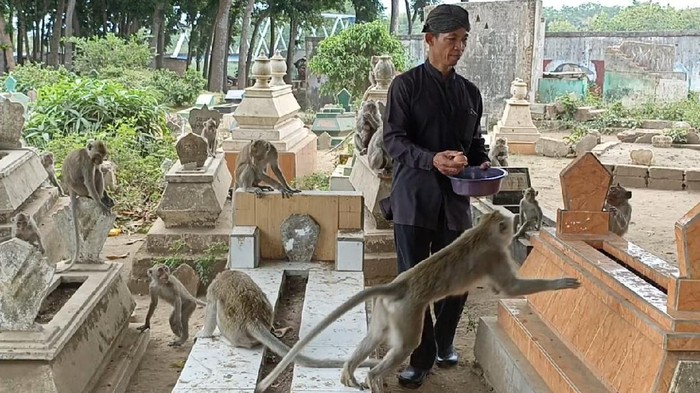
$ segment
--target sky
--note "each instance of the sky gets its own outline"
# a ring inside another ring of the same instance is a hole
[[[577,6],[586,3],[598,3],[610,6],[626,6],[632,4],[632,0],[543,0],[543,6],[548,7],[560,8],[563,2],[568,6]],[[651,0],[652,2],[664,5],[669,5],[678,8],[688,8],[692,6],[696,7],[700,6],[698,0]],[[388,14],[391,4],[391,0],[382,0]],[[400,8],[401,12],[405,12],[405,0],[399,0]],[[445,0],[444,3],[458,3],[460,0]],[[494,1],[492,0],[470,0],[470,2],[489,1]]]

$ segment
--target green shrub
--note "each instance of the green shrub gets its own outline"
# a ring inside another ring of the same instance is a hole
[[[295,188],[302,190],[312,190],[329,191],[329,185],[330,175],[318,172],[317,172],[310,175],[299,178],[296,178],[292,180],[290,185]]]
[[[153,58],[153,54],[145,35],[140,33],[132,36],[128,39],[122,39],[109,32],[105,37],[94,36],[85,38],[73,37],[69,40],[75,44],[76,51],[73,63],[73,68],[76,73],[83,75],[89,75],[93,70],[99,73],[104,69],[110,67],[125,69],[141,69],[148,68]]]
[[[86,79],[66,80],[40,89],[37,103],[23,133],[26,142],[33,146],[42,147],[51,140],[71,134],[87,134],[101,131],[110,126],[118,127],[128,120],[137,132],[136,138],[142,148],[146,140],[159,137],[168,132],[165,121],[165,112],[151,92],[129,89],[115,82]]]
[[[45,68],[40,64],[28,64],[24,65],[18,65],[13,72],[0,76],[0,85],[2,85],[4,91],[4,84],[9,75],[13,76],[17,82],[16,91],[26,94],[31,90],[38,90],[44,87],[65,81],[74,79],[75,75],[62,66],[57,69],[49,68]]]
[[[155,71],[152,75],[148,83],[149,87],[162,94],[161,102],[177,107],[193,103],[205,87],[206,81],[199,72],[191,68],[185,72],[184,76],[181,77],[172,71],[163,69]]]
[[[52,139],[45,145],[45,149],[54,153],[56,162],[57,176],[61,175],[61,164],[70,151],[85,146],[89,140],[102,140],[108,147],[108,159],[116,164],[117,188],[112,194],[115,204],[113,210],[117,216],[117,223],[121,226],[134,231],[147,230],[148,224],[155,220],[155,211],[163,191],[161,184],[162,175],[160,165],[165,158],[177,160],[173,137],[168,134],[142,142],[138,140],[139,132],[128,119],[117,126],[109,125],[103,131],[78,134],[73,133],[62,138]],[[146,150],[148,154],[141,153]]]

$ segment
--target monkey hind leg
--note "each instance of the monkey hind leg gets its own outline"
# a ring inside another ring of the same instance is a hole
[[[381,299],[378,299],[375,304],[367,334],[358,345],[348,361],[344,365],[341,374],[341,383],[346,386],[363,389],[369,386],[360,384],[355,377],[355,370],[361,363],[365,359],[384,341],[388,327],[385,309],[381,302]],[[380,363],[375,363],[374,367]]]

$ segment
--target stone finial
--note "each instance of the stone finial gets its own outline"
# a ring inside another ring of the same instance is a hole
[[[278,51],[274,56],[270,58],[270,63],[271,73],[272,77],[270,83],[271,86],[282,86],[287,85],[283,79],[287,72],[287,67],[286,60],[281,56]]]
[[[612,178],[611,175],[594,154],[588,152],[574,160],[561,171],[560,176],[564,206],[565,210],[576,211],[599,212],[603,209]]]
[[[102,214],[99,203],[91,199],[85,198],[78,198],[78,204],[77,208],[78,212],[79,229],[81,240],[77,263],[94,264],[105,263],[100,257],[102,249],[117,217],[113,214],[106,216]],[[76,247],[74,235],[74,225],[70,206],[66,206],[54,214],[54,219],[56,223],[59,233],[67,234],[64,238],[67,243],[68,253],[72,256]]]
[[[47,291],[50,286],[55,269],[40,253],[34,246],[17,238],[12,238],[0,243],[0,331],[35,330],[36,326],[34,322]]]
[[[270,88],[269,81],[272,74],[270,59],[263,55],[259,55],[256,59],[251,69],[251,74],[256,80],[256,81],[253,87],[258,88]]]
[[[680,277],[692,279],[696,280],[700,279],[700,203],[699,203],[675,223],[675,237],[678,253],[678,264]]]
[[[221,122],[223,115],[219,111],[210,109],[205,103],[200,109],[195,108],[190,111],[188,120],[191,127],[193,133],[200,136],[204,127],[204,122],[212,118],[215,121],[217,130]]]
[[[176,151],[181,164],[186,169],[202,168],[208,157],[206,140],[203,137],[191,132],[178,139],[176,143]]]
[[[388,89],[388,87],[394,77],[395,73],[395,68],[393,64],[392,59],[390,55],[382,55],[377,57],[378,59],[373,71],[377,86],[380,89]]]
[[[527,84],[520,78],[515,78],[511,84],[511,90],[510,92],[512,96],[511,98],[515,100],[524,100],[527,95]]]
[[[20,148],[21,144],[20,139],[27,115],[26,107],[22,103],[15,101],[10,97],[0,97],[0,150],[6,150]]]

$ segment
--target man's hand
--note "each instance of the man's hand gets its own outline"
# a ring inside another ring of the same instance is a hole
[[[480,167],[482,170],[486,170],[490,168],[491,166],[491,162],[488,161],[481,163]]]
[[[433,165],[441,174],[448,176],[455,176],[461,173],[467,165],[467,161],[462,152],[458,151],[449,151],[437,152],[433,158]],[[453,160],[457,156],[462,156],[463,159],[459,161]]]

